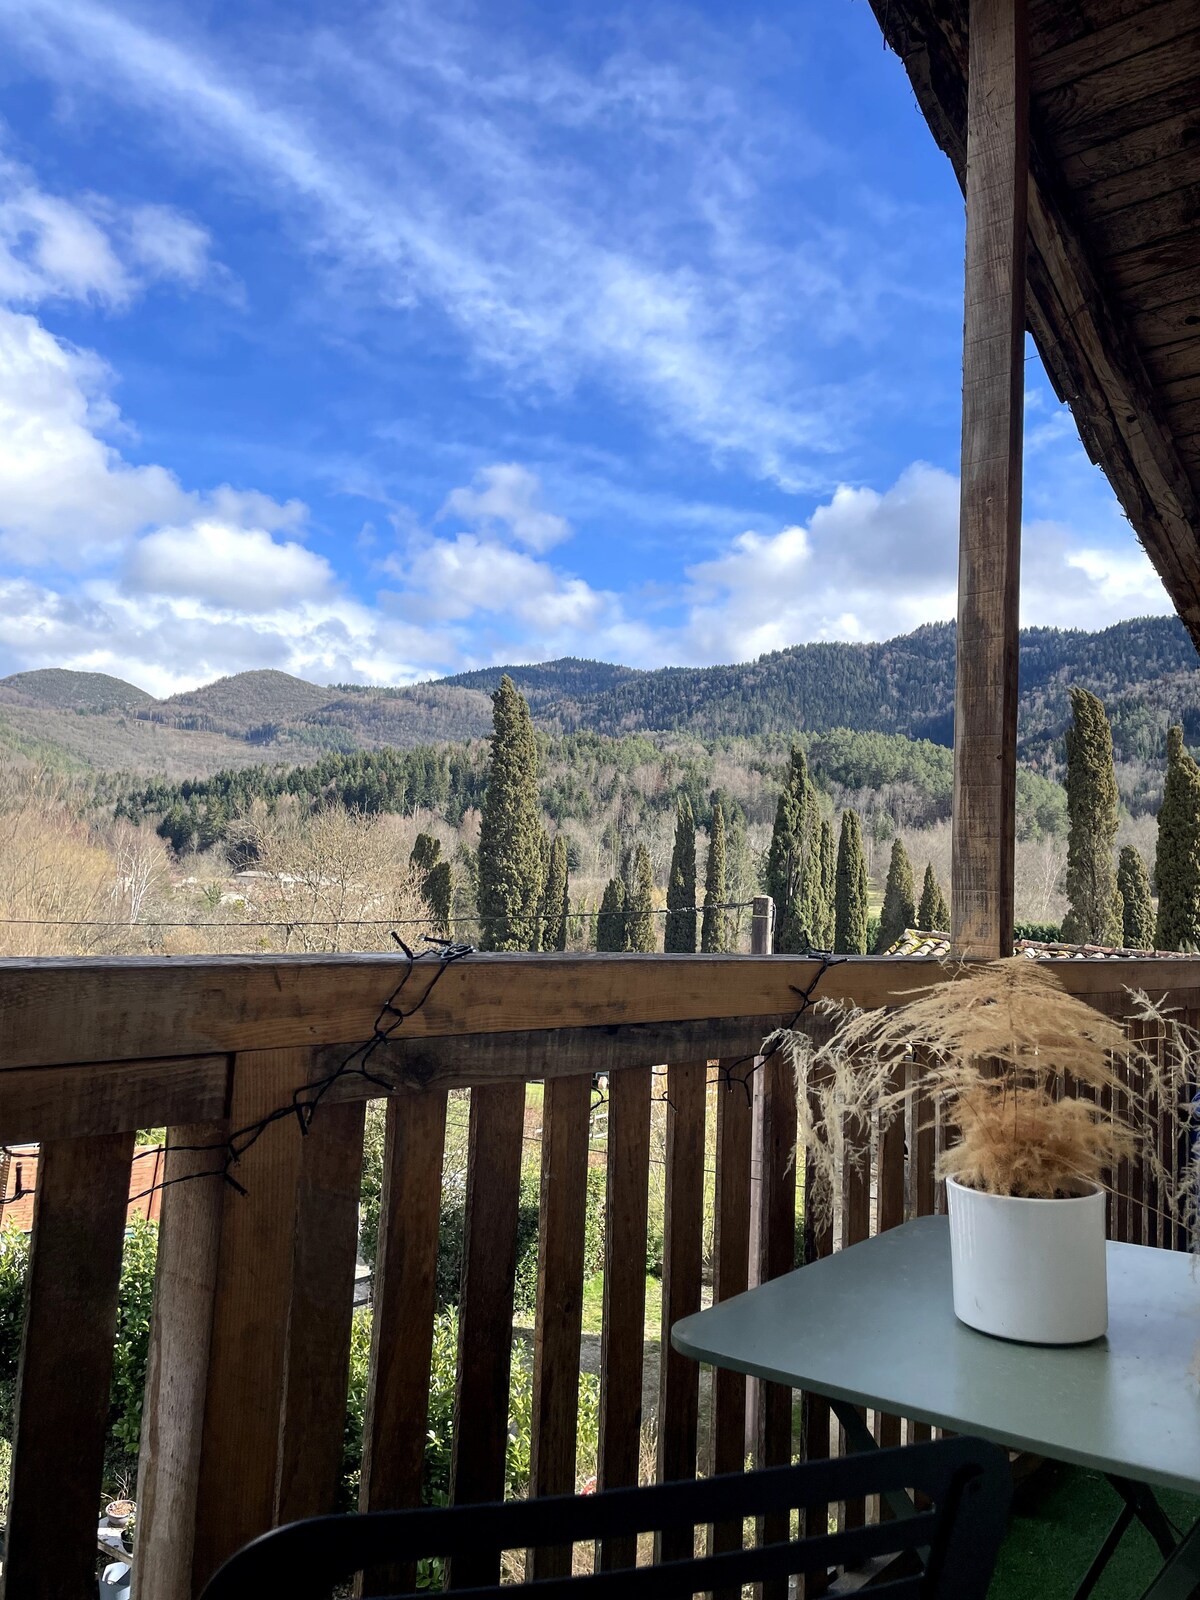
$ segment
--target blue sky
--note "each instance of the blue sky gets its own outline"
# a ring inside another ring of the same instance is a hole
[[[0,672],[54,664],[115,673],[162,694],[244,668],[273,666],[321,681],[402,682],[487,663],[577,654],[646,665],[737,660],[812,638],[881,638],[954,613],[963,204],[865,0],[791,0],[791,4],[373,3],[105,4],[90,0],[5,0],[0,28]],[[1089,465],[1031,350],[1028,376],[1023,622],[1089,626],[1170,607],[1101,475]]]

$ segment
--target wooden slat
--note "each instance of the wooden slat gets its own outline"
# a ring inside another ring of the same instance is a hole
[[[198,1589],[225,1558],[273,1525],[286,1333],[291,1290],[298,1181],[302,1138],[297,1121],[290,1116],[271,1125],[241,1159],[234,1172],[246,1195],[228,1194],[223,1210],[197,1508],[194,1578]],[[310,1055],[302,1049],[239,1055],[234,1064],[229,1124],[235,1132],[289,1101],[294,1090],[306,1082]]]
[[[870,1232],[870,1129],[859,1117],[847,1115],[843,1118],[846,1159],[842,1179],[842,1247],[847,1248],[866,1239]],[[866,1519],[866,1505],[862,1498],[848,1500],[845,1505],[845,1528],[861,1527]],[[867,1418],[866,1408],[859,1407],[859,1414],[865,1423]],[[853,1152],[858,1154],[859,1161],[852,1160]],[[842,1453],[846,1453],[845,1439]]]
[[[760,1250],[759,1275],[764,1283],[794,1269],[796,1254],[796,1187],[794,1154],[797,1128],[795,1079],[790,1065],[779,1051],[763,1061],[763,1115]],[[785,1385],[763,1382],[760,1386],[756,1465],[767,1466],[785,1464],[792,1460],[792,1390]],[[787,1537],[787,1515],[759,1519],[759,1538],[769,1543]],[[787,1580],[772,1580],[761,1585],[763,1600],[787,1600]]]
[[[749,1250],[751,1140],[753,1107],[749,1083],[719,1081],[716,1090],[716,1163],[713,1262],[713,1299],[715,1304],[744,1292],[748,1286]],[[714,1475],[743,1470],[745,1458],[746,1378],[722,1367],[713,1372],[711,1470]],[[713,1524],[709,1544],[710,1554],[742,1547],[743,1534],[740,1521]],[[718,1591],[713,1600],[739,1600],[733,1590]]]
[[[137,1062],[104,1062],[83,1066],[0,1071],[0,1142],[17,1143],[92,1136],[144,1128],[214,1121],[224,1115],[228,1086],[229,1059],[224,1054],[186,1058],[166,1058]]]
[[[639,1478],[642,1412],[651,1084],[650,1067],[620,1070],[609,1081],[604,1298],[602,1328],[598,1478],[600,1489],[635,1485]],[[636,1542],[625,1537],[601,1542],[597,1566],[605,1570],[634,1565]]]
[[[1184,235],[1196,236],[1196,224],[1200,211],[1200,187],[1194,180],[1159,195],[1093,219],[1089,225],[1089,234],[1099,255],[1107,261],[1168,238]]]
[[[196,1508],[222,1210],[229,1189],[219,1178],[198,1176],[212,1170],[214,1157],[206,1147],[219,1146],[228,1134],[228,1124],[223,1120],[168,1129],[137,1485],[137,1559],[133,1573],[133,1600],[191,1600]]]
[[[833,1254],[834,1242],[832,1215],[822,1218],[817,1215],[815,1203],[809,1203],[818,1186],[814,1153],[810,1150],[805,1152],[804,1173],[804,1265]],[[827,1459],[831,1451],[831,1429],[833,1422],[829,1401],[822,1396],[806,1393],[803,1397],[802,1420],[802,1453],[805,1460]],[[805,1578],[804,1600],[812,1600],[828,1591],[826,1574],[812,1573]],[[806,1089],[813,1121],[819,1128],[820,1120],[815,1084],[810,1080]],[[818,1513],[822,1518],[828,1515],[823,1506]]]
[[[666,1144],[664,1241],[659,1386],[657,1475],[660,1482],[694,1478],[697,1466],[699,1364],[672,1348],[669,1332],[674,1322],[701,1309],[702,1239],[707,1065],[704,1061],[669,1066],[666,1079]],[[692,1530],[678,1527],[655,1535],[656,1561],[678,1559],[693,1554]]]
[[[564,1077],[607,1075],[628,1068],[675,1059],[741,1055],[755,1052],[765,1037],[787,1022],[790,1013],[764,1017],[708,1018],[682,1023],[632,1023],[600,1028],[557,1028],[419,1040],[400,1038],[379,1048],[372,1057],[371,1072],[384,1072],[398,1085],[415,1087],[466,1088],[492,1081],[549,1081]],[[378,1089],[350,1077],[337,1086],[338,1095],[377,1093]],[[318,1060],[331,1068],[344,1057],[345,1046],[322,1048]]]
[[[27,1290],[27,1306],[18,1374],[6,1546],[0,1592],[7,1600],[95,1600],[97,1525],[133,1133],[129,1131],[90,1139],[49,1141],[41,1147]]]
[[[319,1105],[302,1146],[284,1372],[274,1519],[278,1524],[335,1511],[342,1469],[363,1155],[365,1104]]]
[[[591,1095],[591,1080],[583,1076],[546,1083],[544,1095],[537,1287],[534,1352],[531,1458],[531,1493],[535,1495],[570,1494],[575,1490],[584,1260]],[[566,1545],[530,1550],[525,1575],[537,1579],[570,1575],[573,1549]]]
[[[905,1118],[902,1109],[878,1132],[877,1149],[877,1232],[882,1233],[902,1224],[905,1219]],[[882,1449],[897,1447],[901,1444],[901,1418],[889,1413],[881,1413],[878,1420],[878,1440]],[[904,1069],[900,1068],[894,1083],[897,1088],[904,1087]],[[881,1506],[881,1515],[887,1515],[886,1506]]]
[[[1176,0],[1161,0],[1160,4],[1146,4],[1130,15],[1119,18],[1107,26],[1094,29],[1081,38],[1040,54],[1033,60],[1031,74],[1034,93],[1041,93],[1111,67],[1127,70],[1133,57],[1174,41],[1195,26],[1187,8],[1180,6]]]
[[[372,1340],[364,1421],[364,1442],[360,1500],[361,1511],[404,1509],[420,1504],[426,1441],[437,1286],[436,1280],[447,1104],[445,1092],[399,1093],[387,1105],[378,1249],[373,1288]],[[409,1568],[401,1567],[369,1573],[360,1592],[370,1595],[411,1589],[416,1576]]]
[[[1160,165],[1176,161],[1179,152],[1194,146],[1200,127],[1200,118],[1194,104],[1183,103],[1176,109],[1165,112],[1156,96],[1146,103],[1153,113],[1150,121],[1116,138],[1091,145],[1059,162],[1064,181],[1070,184],[1086,214],[1110,203],[1107,191],[1111,183],[1112,205],[1131,203],[1139,197],[1142,185],[1148,185],[1152,193],[1161,181]]]
[[[342,956],[0,960],[0,1072],[20,1067],[153,1058],[168,1039],[181,1055],[313,1046],[368,1040],[381,1003],[403,970],[389,955]],[[749,1017],[776,1017],[794,1013],[794,987],[805,987],[819,971],[815,960],[782,956],[524,955],[473,955],[448,969],[422,1006],[404,1022],[405,1036],[414,1039],[567,1028]],[[895,1003],[951,976],[935,960],[852,957],[824,974],[820,995],[869,1007]],[[1123,965],[1124,982],[1156,994],[1168,988],[1200,999],[1200,959],[1147,961]],[[1066,991],[1086,996],[1112,986],[1105,963],[1064,963],[1056,976]],[[412,979],[411,1006],[426,992],[432,971],[423,969]]]
[[[513,1304],[525,1089],[519,1084],[496,1084],[471,1091],[463,1276],[459,1316],[459,1345],[451,1476],[454,1503],[486,1502],[503,1499],[511,1373]],[[450,1584],[458,1588],[498,1581],[498,1559],[467,1551],[451,1563]]]
[[[1192,31],[1068,84],[1037,93],[1039,120],[1053,141],[1054,148],[1064,154],[1075,154],[1092,144],[1120,136],[1144,125],[1148,118],[1144,101],[1176,87],[1184,88],[1200,69],[1200,32]]]
[[[1025,0],[971,0],[968,120],[967,213],[961,499],[959,559],[952,864],[953,943],[958,954],[992,958],[1012,952],[1022,437],[1024,378],[1026,219],[1028,187],[1028,98]]]

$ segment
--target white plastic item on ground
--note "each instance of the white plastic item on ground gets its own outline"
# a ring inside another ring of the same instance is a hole
[[[1001,1338],[1041,1344],[1078,1344],[1098,1338],[1106,1332],[1108,1320],[1104,1191],[1092,1184],[1074,1198],[1030,1199],[986,1194],[947,1179],[955,1315],[969,1326]]]

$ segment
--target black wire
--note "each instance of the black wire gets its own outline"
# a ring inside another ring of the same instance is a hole
[[[381,1006],[368,1042],[356,1046],[325,1078],[297,1087],[287,1104],[276,1107],[261,1118],[234,1131],[225,1140],[207,1144],[171,1145],[171,1153],[220,1153],[220,1162],[212,1167],[167,1178],[128,1198],[130,1205],[175,1184],[209,1176],[220,1178],[244,1196],[247,1190],[234,1178],[232,1170],[272,1125],[295,1115],[302,1134],[307,1136],[318,1107],[332,1086],[344,1077],[357,1076],[387,1092],[395,1090],[395,1082],[369,1070],[369,1063],[379,1047],[391,1041],[404,1022],[423,1007],[448,968],[474,952],[474,947],[424,935],[430,949],[415,954],[394,930],[392,936],[407,958],[403,975]],[[404,1008],[401,999],[416,968],[427,958],[437,962],[433,975],[414,1005]]]

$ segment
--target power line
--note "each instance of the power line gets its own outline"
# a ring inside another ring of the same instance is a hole
[[[253,928],[292,929],[335,926],[396,928],[429,926],[429,917],[407,919],[330,917],[313,919],[245,920],[241,919],[183,920],[141,920],[132,922],[122,919],[15,918],[0,917],[0,926],[148,929],[210,928]],[[680,908],[651,908],[650,915],[663,916],[694,913],[701,914],[707,909],[721,911],[753,909],[753,901]],[[596,910],[579,909],[567,912],[569,919],[593,920],[599,917],[617,915]],[[451,919],[458,922],[475,922],[479,918],[469,916]],[[531,924],[538,919],[532,916],[528,920]]]

